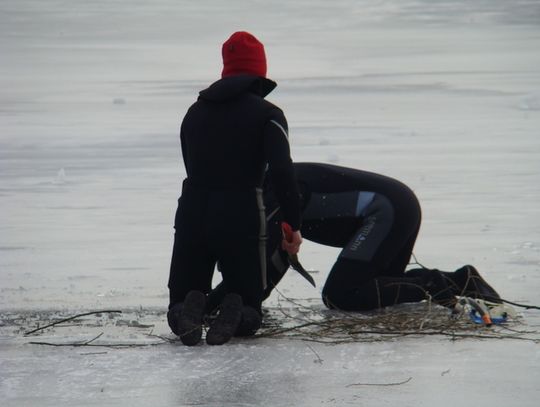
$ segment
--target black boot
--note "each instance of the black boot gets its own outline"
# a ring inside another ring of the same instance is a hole
[[[429,269],[425,268],[409,270],[406,274],[406,276],[427,278],[432,272],[436,272],[443,276],[447,284],[451,289],[454,295],[459,296],[463,296],[482,299],[488,301],[499,303],[502,302],[499,295],[481,276],[474,266],[466,265],[453,272],[447,272],[434,269]]]
[[[448,307],[453,307],[456,303],[456,299],[457,291],[454,286],[455,284],[445,276],[447,274],[435,269],[420,268],[422,269],[414,269],[406,272],[405,276],[420,279],[422,287],[431,297],[434,302],[440,305]]]
[[[169,306],[169,309],[167,313],[167,318],[168,324],[174,334],[179,335],[178,321],[180,317],[183,307],[183,303],[179,303]]]
[[[224,298],[219,310],[217,317],[208,330],[206,337],[206,342],[210,345],[221,345],[229,341],[233,336],[237,330],[242,318],[242,310],[243,304],[242,299],[238,294],[232,293],[228,293]]]
[[[235,333],[235,336],[253,336],[262,325],[262,317],[260,313],[254,308],[249,306],[244,306],[241,312],[242,316],[241,321]]]
[[[459,286],[460,292],[458,295],[469,297],[482,299],[488,301],[498,303],[502,303],[500,295],[484,280],[474,266],[466,265],[452,273],[446,273],[454,275],[450,277]]]
[[[169,311],[167,316],[169,324],[174,333],[178,335],[183,344],[187,346],[194,346],[201,340],[202,334],[202,327],[206,296],[202,292],[193,290],[187,294],[183,303],[174,305]]]
[[[433,301],[438,304],[443,306],[453,308],[456,304],[456,298],[454,292],[444,276],[439,272],[433,272],[429,277],[425,283],[425,289],[430,295]]]

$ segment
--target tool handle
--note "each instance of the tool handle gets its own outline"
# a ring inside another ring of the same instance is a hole
[[[472,298],[466,297],[467,301],[473,309],[477,311],[485,325],[489,327],[493,323],[490,316],[489,312],[490,311],[486,308],[480,303]]]
[[[288,243],[289,241],[289,243],[293,241],[293,231],[291,226],[286,222],[282,222],[281,225],[282,231],[285,238]]]

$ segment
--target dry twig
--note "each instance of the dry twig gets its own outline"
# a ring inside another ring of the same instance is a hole
[[[37,332],[53,326],[85,316],[104,313],[122,313],[122,311],[116,310],[103,310],[101,311],[94,311],[75,315],[49,324],[42,327],[39,327],[33,330],[25,332],[23,336],[27,336]]]
[[[394,386],[406,384],[412,380],[412,377],[409,377],[409,378],[405,380],[400,382],[382,383],[355,383],[347,385],[346,387],[359,386]]]

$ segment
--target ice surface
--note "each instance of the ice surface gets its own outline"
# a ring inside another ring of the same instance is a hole
[[[52,348],[29,345],[19,328],[52,319],[57,311],[68,314],[112,307],[141,314],[156,334],[169,335],[163,316],[167,300],[166,284],[172,239],[172,222],[184,170],[179,154],[178,129],[181,118],[198,91],[220,75],[220,44],[233,30],[253,31],[266,45],[270,76],[280,84],[269,99],[284,108],[289,121],[294,159],[298,161],[325,161],[379,172],[405,181],[417,194],[423,207],[423,224],[414,253],[423,264],[450,270],[467,263],[474,264],[506,298],[531,304],[540,304],[540,141],[538,134],[540,127],[540,2],[532,0],[376,1],[252,1],[242,0],[193,2],[168,0],[111,2],[4,0],[0,3],[0,372],[2,406],[123,405],[412,405],[534,406],[540,394],[540,354],[537,343],[514,340],[463,340],[456,342],[437,337],[403,338],[381,342],[329,346],[285,339],[236,340],[220,349],[203,346],[189,349],[167,343],[152,347],[121,349]],[[294,274],[287,275],[282,287],[283,294],[315,303],[337,251],[306,242],[301,255],[306,267],[321,271],[314,274],[319,290],[313,290]],[[50,341],[91,339],[77,327],[58,328],[41,335]],[[113,330],[113,340],[139,341],[143,328],[128,326]],[[526,311],[523,329],[537,330],[540,322],[537,311]],[[17,324],[8,318],[15,312],[28,317]],[[392,386],[352,385],[400,383],[411,377],[410,382]],[[266,305],[276,308],[278,297],[274,294]]]

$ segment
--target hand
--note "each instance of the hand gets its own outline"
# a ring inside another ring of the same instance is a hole
[[[298,253],[300,246],[302,242],[302,237],[300,231],[292,231],[292,229],[285,221],[282,225],[283,236],[282,245],[282,249],[286,251],[290,255],[294,255]]]
[[[294,255],[298,253],[299,251],[300,246],[302,242],[302,237],[300,231],[295,231],[291,233],[292,240],[291,238],[290,242],[287,238],[284,237],[282,241],[282,249],[286,251],[289,255]]]

